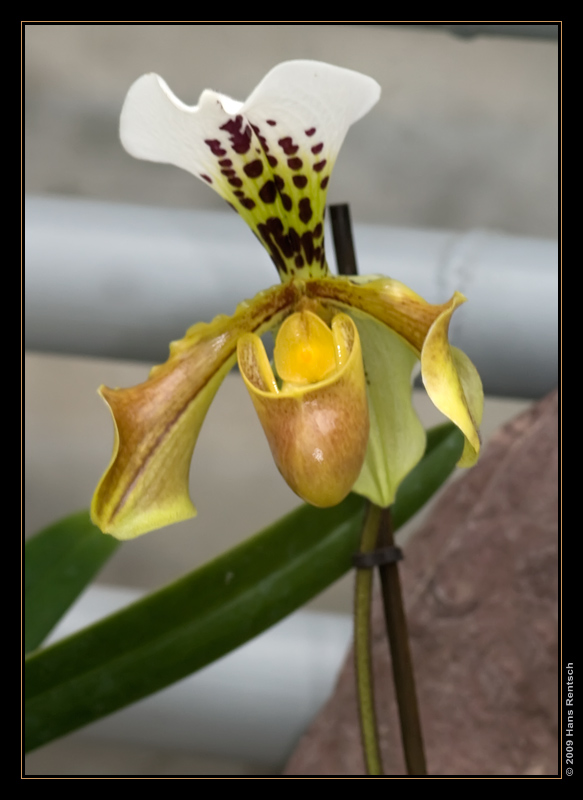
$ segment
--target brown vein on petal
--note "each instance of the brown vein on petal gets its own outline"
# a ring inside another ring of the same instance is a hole
[[[225,320],[225,329],[221,329],[205,342],[212,350],[212,343],[225,334],[230,335],[230,342],[219,361],[213,363],[206,376],[189,395],[149,448],[139,467],[129,482],[109,517],[110,523],[123,508],[134,487],[147,468],[149,463],[168,434],[216,374],[235,353],[239,334],[246,331],[254,332],[267,325],[272,319],[291,305],[297,296],[297,288],[291,284],[278,287],[278,292],[266,299],[265,309],[252,315],[258,319],[254,326],[236,334],[232,332],[241,324],[231,323],[231,331],[227,326],[229,319]],[[169,375],[174,374],[176,367],[171,364],[177,360],[185,360],[184,351],[172,355],[159,369],[155,376],[138,386],[161,384]],[[115,402],[110,404],[105,395],[105,399],[111,406],[120,437],[120,442],[117,457],[109,471],[113,471],[122,449],[122,440],[120,427],[115,412]],[[198,349],[204,341],[201,337],[195,344]],[[125,468],[122,463],[121,468],[121,477]],[[121,392],[138,388],[131,387]],[[205,359],[197,359],[198,364]],[[212,328],[212,322],[207,327]]]
[[[150,461],[154,457],[159,446],[165,439],[168,434],[187,410],[190,405],[203,390],[212,378],[224,365],[233,354],[236,347],[236,342],[230,352],[204,381],[198,385],[196,389],[182,405],[174,417],[170,420],[149,449],[147,454],[141,463],[133,478],[121,496],[111,515],[112,521],[122,509],[140,478],[146,470]]]
[[[388,280],[384,282],[385,290],[382,290],[382,281],[373,281],[369,284],[358,284],[336,278],[306,282],[306,296],[317,297],[347,307],[355,308],[369,314],[384,323],[400,336],[420,354],[429,329],[440,314],[451,306],[451,302],[439,305],[431,305],[413,293],[408,294],[400,289],[392,290],[392,283]]]

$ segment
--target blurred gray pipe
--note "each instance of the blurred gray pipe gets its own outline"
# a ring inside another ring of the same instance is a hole
[[[180,337],[195,321],[210,321],[217,313],[232,313],[237,303],[277,281],[276,269],[241,219],[230,213],[187,211],[43,197],[27,197],[25,207],[25,347],[30,350],[161,362],[167,358],[169,341]],[[360,272],[385,274],[403,281],[430,302],[444,302],[457,288],[470,300],[453,317],[449,339],[470,355],[480,372],[488,395],[540,398],[557,385],[558,250],[556,241],[513,236],[478,230],[462,233],[355,225],[355,237]],[[333,252],[329,252],[329,260],[334,267]]]

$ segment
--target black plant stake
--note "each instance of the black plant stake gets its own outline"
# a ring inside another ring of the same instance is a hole
[[[399,712],[401,735],[408,774],[412,776],[423,776],[427,774],[422,735],[402,592],[397,562],[402,558],[402,552],[394,544],[391,509],[382,509],[369,502],[363,529],[360,552],[355,556],[354,562],[357,569],[355,597],[355,645],[358,700],[365,758],[369,775],[383,775],[375,711],[370,638],[370,622],[373,568],[378,566],[380,576],[387,634],[390,648],[395,689]],[[357,268],[348,203],[329,207],[339,275],[357,275]]]

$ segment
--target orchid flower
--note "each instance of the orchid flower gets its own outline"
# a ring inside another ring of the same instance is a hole
[[[478,373],[466,355],[448,343],[448,327],[454,310],[466,299],[459,293],[441,305],[429,304],[402,283],[386,277],[337,277],[329,273],[324,250],[324,216],[327,188],[335,159],[350,125],[369,111],[379,98],[380,86],[365,75],[319,62],[291,60],[272,69],[243,104],[206,89],[195,107],[184,106],[157,74],[144,75],[131,86],[121,114],[121,141],[128,152],[138,158],[177,165],[207,183],[239,212],[269,252],[282,282],[241,303],[231,317],[220,315],[210,323],[195,323],[181,340],[171,343],[168,361],[153,368],[146,382],[126,389],[99,389],[110,408],[115,426],[114,453],[92,501],[92,520],[104,531],[124,540],[197,514],[188,494],[189,466],[200,428],[218,387],[236,360],[266,435],[277,466],[290,487],[307,502],[323,507],[339,503],[352,489],[384,508],[393,502],[398,485],[424,454],[425,432],[412,406],[412,370],[419,360],[424,385],[435,406],[461,429],[466,439],[459,466],[473,466],[478,456],[483,394]],[[269,361],[260,336],[268,331],[276,331],[273,365]]]

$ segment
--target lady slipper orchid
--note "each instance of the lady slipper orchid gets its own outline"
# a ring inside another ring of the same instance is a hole
[[[479,374],[464,353],[448,344],[448,326],[455,308],[466,299],[458,292],[445,304],[432,306],[400,282],[384,277],[338,277],[330,274],[325,258],[323,225],[327,187],[334,162],[349,126],[369,111],[379,98],[380,88],[373,78],[316,61],[291,61],[273,68],[243,104],[206,89],[195,108],[182,104],[158,75],[144,75],[131,86],[121,113],[121,143],[134,157],[181,166],[211,186],[242,215],[270,254],[282,282],[239,304],[234,314],[191,326],[182,340],[171,343],[169,360],[153,368],[147,381],[129,389],[99,389],[114,416],[115,440],[112,460],[97,489],[92,504],[92,520],[104,531],[124,540],[197,514],[188,494],[189,464],[204,417],[222,380],[237,360],[280,472],[298,496],[319,507],[337,504],[353,489],[382,507],[392,503],[400,482],[422,457],[426,435],[412,407],[412,369],[420,359],[422,379],[432,402],[461,429],[466,439],[459,466],[472,466],[478,457],[483,395]],[[259,336],[276,329],[273,369]]]

